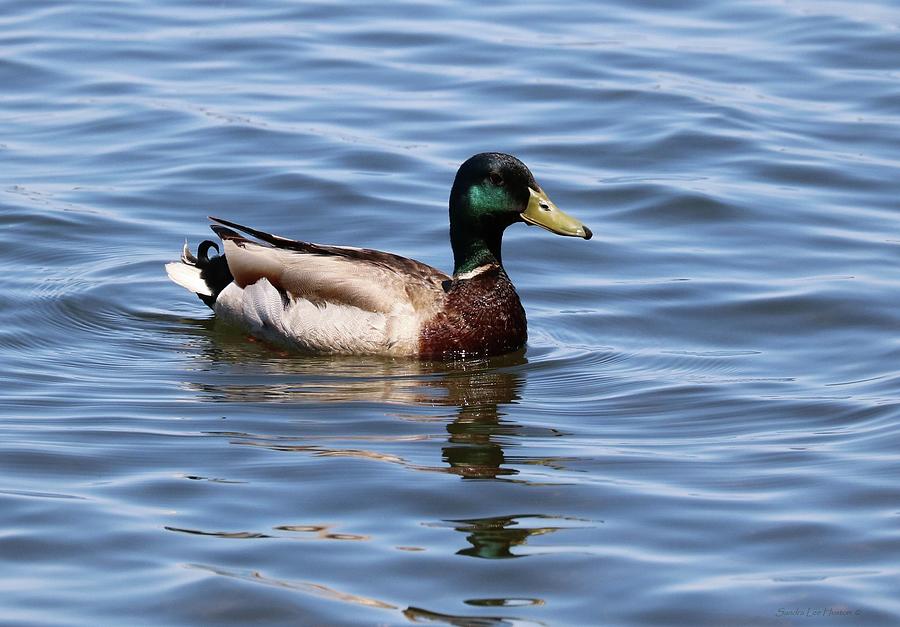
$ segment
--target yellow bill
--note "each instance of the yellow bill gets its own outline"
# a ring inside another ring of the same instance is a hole
[[[530,199],[525,211],[520,214],[523,220],[528,224],[540,226],[554,233],[565,236],[580,237],[589,240],[592,236],[591,230],[581,222],[560,210],[548,197],[545,192],[530,188]]]

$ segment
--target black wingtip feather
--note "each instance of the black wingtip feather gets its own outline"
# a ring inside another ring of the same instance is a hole
[[[223,240],[237,240],[248,241],[245,237],[233,230],[219,225],[210,225],[211,230]]]
[[[305,245],[306,243],[288,239],[233,222],[211,216],[209,216],[209,219],[220,224],[242,232],[259,240],[276,246],[285,247],[291,247],[299,245]],[[215,226],[212,226],[213,230],[215,230]]]

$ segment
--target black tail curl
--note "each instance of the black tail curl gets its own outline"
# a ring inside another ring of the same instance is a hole
[[[214,248],[219,254],[220,251],[218,244],[209,240],[205,240],[199,244],[195,258],[186,246],[182,258],[184,262],[195,266],[201,270],[201,277],[212,292],[211,296],[201,294],[197,295],[208,307],[213,308],[218,295],[233,281],[233,277],[228,267],[227,261],[224,255],[218,254],[213,257],[209,258],[209,249]]]

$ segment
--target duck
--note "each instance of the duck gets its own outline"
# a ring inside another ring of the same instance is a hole
[[[525,309],[502,263],[501,244],[505,228],[521,221],[563,236],[592,239],[591,229],[558,208],[538,184],[528,167],[513,155],[489,151],[471,156],[458,169],[449,196],[449,233],[454,265],[450,275],[419,261],[379,250],[313,243],[286,238],[211,216],[211,228],[223,245],[205,239],[193,254],[185,241],[180,260],[165,265],[169,279],[197,295],[221,319],[266,342],[312,354],[379,355],[437,360],[492,356],[522,350],[528,338]]]

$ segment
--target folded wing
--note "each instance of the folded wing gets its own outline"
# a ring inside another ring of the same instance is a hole
[[[439,307],[444,297],[443,283],[450,278],[435,268],[414,260],[375,250],[321,245],[287,239],[221,219],[210,218],[218,224],[211,227],[223,241],[226,260],[236,283],[243,288],[265,278],[288,299],[304,299],[314,303],[351,305],[366,311],[389,314],[402,310],[422,316]],[[260,241],[254,241],[235,232],[242,232]]]

